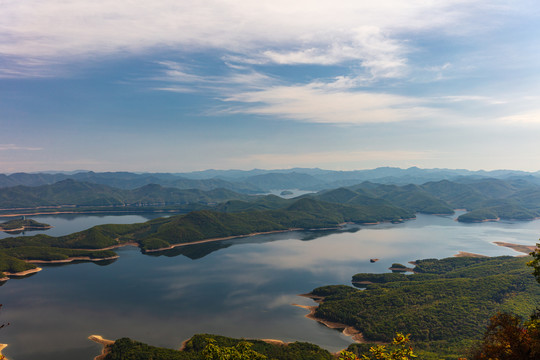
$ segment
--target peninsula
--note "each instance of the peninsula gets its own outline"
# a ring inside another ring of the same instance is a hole
[[[498,311],[510,312],[525,317],[540,304],[540,289],[531,271],[526,265],[528,258],[504,256],[500,257],[456,257],[441,259],[415,260],[414,274],[392,273],[375,274],[365,273],[353,275],[352,282],[366,290],[358,290],[351,286],[333,285],[316,288],[308,296],[313,298],[320,304],[310,310],[311,318],[324,323],[330,322],[334,328],[348,329],[349,333],[355,334],[355,340],[370,343],[391,341],[393,334],[399,331],[409,332],[416,348],[426,352],[421,358],[433,358],[458,359],[472,341],[480,339],[490,317]],[[349,350],[355,350],[353,344]]]
[[[59,237],[53,237],[42,234],[31,236],[8,238],[0,240],[0,271],[14,273],[35,269],[33,262],[66,262],[74,260],[83,260],[98,261],[114,259],[117,255],[112,249],[127,245],[138,245],[144,253],[166,250],[183,245],[222,240],[274,232],[311,229],[336,229],[345,223],[365,224],[386,221],[393,222],[414,218],[414,213],[397,207],[383,206],[368,208],[359,206],[331,203],[308,198],[303,198],[290,202],[286,202],[286,207],[272,210],[260,210],[256,208],[240,212],[194,211],[187,214],[154,219],[144,223],[132,224],[112,224],[95,226],[87,230]]]

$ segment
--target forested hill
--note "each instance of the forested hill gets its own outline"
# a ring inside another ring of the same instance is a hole
[[[433,351],[443,358],[455,359],[462,356],[473,340],[478,339],[482,336],[489,318],[499,310],[527,317],[540,303],[540,287],[526,265],[529,259],[510,257],[497,257],[495,258],[449,258],[440,260],[430,259],[417,261],[414,270],[417,274],[407,275],[399,273],[371,274],[355,274],[352,281],[366,290],[358,290],[352,287],[339,285],[316,288],[312,293],[326,298],[316,311],[315,315],[319,318],[352,326],[361,331],[368,341],[390,341],[397,330],[410,333],[416,348]]]
[[[468,211],[457,219],[463,222],[477,222],[489,220],[530,220],[540,217],[540,185],[525,179],[504,180],[491,178],[462,178],[455,181],[443,180],[435,182],[428,182],[421,185],[409,184],[404,186],[366,182],[347,187],[325,190],[315,193],[304,195],[321,201],[349,205],[364,209],[368,213],[384,213],[398,207],[410,211],[431,214],[452,214],[455,209],[464,209]],[[5,212],[10,209],[66,206],[87,207],[145,207],[149,210],[159,208],[186,212],[203,208],[227,212],[276,209],[288,206],[291,202],[276,196],[250,195],[239,193],[223,188],[209,190],[193,189],[182,189],[154,184],[148,184],[135,189],[114,188],[107,185],[66,179],[50,185],[34,186],[19,186],[0,188],[0,209]],[[287,178],[293,178],[299,181],[306,178],[297,174],[287,174]],[[266,180],[274,178],[266,176]]]
[[[318,346],[310,343],[300,342],[281,344],[271,343],[260,340],[235,339],[222,336],[203,334],[198,334],[189,339],[182,350],[176,350],[152,346],[126,338],[118,339],[110,348],[105,360],[139,360],[143,359],[164,360],[189,360],[212,359],[246,359],[261,360],[265,359],[284,360],[335,360],[334,355]],[[207,353],[209,344],[212,344],[213,356]]]
[[[401,221],[415,216],[413,212],[395,207],[385,207],[383,211],[373,212],[368,208],[322,202],[307,197],[293,202],[285,208],[274,210],[255,210],[231,213],[211,211],[194,211],[187,214],[155,219],[144,223],[120,225],[109,224],[96,226],[84,231],[60,237],[53,237],[41,234],[40,235],[0,239],[0,271],[14,272],[27,270],[33,266],[22,260],[65,260],[71,257],[105,258],[115,256],[114,252],[102,249],[127,243],[137,243],[143,251],[167,248],[172,245],[196,242],[201,240],[245,235],[262,232],[285,231],[292,229],[319,229],[335,227],[344,222],[371,223],[382,221]]]
[[[150,184],[131,190],[125,190],[100,184],[81,182],[68,179],[50,185],[34,186],[19,186],[4,188],[0,188],[0,208],[4,209],[70,205],[81,206],[161,206],[193,204],[209,204],[226,201],[231,199],[248,200],[252,199],[251,195],[240,194],[226,189],[220,188],[206,191],[198,189],[187,189],[169,188],[154,184]]]
[[[222,188],[242,193],[260,193],[280,189],[296,189],[316,191],[351,186],[366,181],[383,184],[405,185],[410,184],[421,184],[446,180],[460,182],[464,179],[492,178],[508,181],[522,180],[536,184],[540,184],[540,173],[532,173],[520,171],[501,170],[491,171],[477,171],[446,169],[422,169],[415,167],[404,169],[389,167],[381,167],[368,170],[337,171],[318,169],[300,168],[277,170],[266,170],[256,169],[248,171],[236,170],[210,170],[188,173],[149,173],[81,171],[70,173],[28,173],[0,174],[0,187],[11,187],[20,185],[29,186],[49,185],[67,179],[83,182],[95,183],[123,189],[134,189],[149,184],[157,184],[167,187],[207,190]]]
[[[530,220],[540,217],[540,186],[530,182],[522,180],[508,181],[487,178],[485,179],[462,179],[459,183],[445,180],[417,185],[410,184],[405,186],[378,184],[370,182],[365,182],[350,187],[323,191],[311,196],[324,201],[346,204],[386,204],[405,208],[412,211],[430,214],[452,214],[454,209],[464,209],[469,211],[457,218],[461,222],[476,222],[488,220]]]

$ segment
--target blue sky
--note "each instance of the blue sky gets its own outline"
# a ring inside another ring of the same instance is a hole
[[[158,0],[154,1],[4,0],[0,20],[0,172],[87,169],[97,171],[149,171],[180,172],[206,169],[318,167],[343,170],[373,168],[378,166],[540,170],[540,5],[534,1],[466,1],[388,0],[328,1]]]

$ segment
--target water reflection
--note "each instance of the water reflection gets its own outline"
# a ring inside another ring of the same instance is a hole
[[[419,215],[417,219],[400,224],[385,224],[347,228],[342,231],[322,231],[279,233],[181,247],[159,254],[143,255],[138,248],[128,247],[117,249],[120,258],[109,263],[87,263],[44,266],[44,270],[28,278],[8,281],[0,289],[3,322],[11,322],[10,326],[2,330],[0,342],[10,343],[5,352],[9,358],[34,360],[53,359],[57,360],[92,359],[101,349],[87,340],[88,335],[97,334],[113,339],[126,336],[155,345],[178,348],[182,341],[196,333],[213,333],[236,337],[278,338],[287,341],[307,341],[316,343],[332,351],[346,348],[351,339],[305,318],[306,310],[289,305],[295,303],[310,305],[312,300],[296,296],[319,286],[331,284],[350,284],[352,275],[361,272],[387,272],[392,263],[406,264],[411,260],[452,256],[460,250],[488,255],[516,255],[515,251],[493,245],[491,241],[504,241],[533,245],[540,234],[540,221],[513,223],[459,224],[449,217]],[[74,224],[79,224],[77,231],[102,221],[114,223],[141,222],[142,218],[104,217],[91,217],[68,221],[55,219],[43,221],[55,226],[54,230],[60,232],[72,231]],[[370,258],[380,258],[378,262],[370,263]]]
[[[168,250],[149,253],[146,255],[153,256],[162,256],[173,257],[182,255],[194,260],[202,258],[216,251],[227,248],[234,245],[241,245],[263,243],[285,240],[296,237],[303,241],[309,241],[334,234],[345,233],[354,233],[360,230],[360,226],[352,225],[348,225],[341,229],[317,230],[305,231],[290,233],[279,233],[266,235],[232,239],[205,243],[181,246]]]

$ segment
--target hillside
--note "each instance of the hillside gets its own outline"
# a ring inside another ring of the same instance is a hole
[[[31,186],[19,186],[0,188],[0,211],[7,213],[10,209],[65,206],[76,207],[72,211],[81,211],[82,207],[93,211],[106,210],[139,211],[157,209],[180,212],[207,209],[228,212],[279,209],[291,203],[276,196],[256,196],[238,193],[225,188],[213,188],[202,191],[200,183],[195,189],[181,189],[177,188],[179,178],[171,174],[149,174],[142,175],[127,173],[79,173],[51,185]],[[425,183],[421,185],[411,184],[406,185],[382,184],[366,181],[351,186],[323,190],[314,194],[302,195],[326,202],[354,206],[366,213],[377,213],[382,214],[400,209],[428,214],[452,214],[456,208],[469,211],[457,219],[462,222],[474,222],[504,220],[530,220],[540,217],[540,186],[531,177],[512,177],[508,180],[480,177],[458,177],[455,181],[445,180]],[[308,188],[318,184],[326,184],[317,179],[322,173],[305,174],[290,172],[286,173],[267,173],[234,180],[247,186],[269,189],[274,189],[287,186]],[[149,180],[172,184],[167,188],[157,183],[149,183],[133,189],[128,188],[139,181],[143,183]],[[94,182],[97,178],[120,186],[114,187]],[[72,178],[86,179],[90,182],[77,181]],[[224,180],[210,179],[216,184]],[[28,177],[20,175],[24,180]],[[191,181],[204,181],[187,179]]]
[[[269,359],[282,360],[302,359],[307,360],[333,360],[334,356],[329,352],[316,345],[303,342],[297,342],[285,344],[281,344],[277,342],[272,343],[258,340],[235,339],[222,336],[203,334],[197,334],[185,342],[185,347],[181,350],[176,350],[157,347],[152,346],[126,338],[116,340],[114,344],[109,347],[109,353],[104,360],[139,360],[143,359],[164,360],[196,360],[205,358],[203,351],[210,343],[214,346],[230,354],[236,349],[245,349],[242,343],[248,343],[251,350],[257,353],[265,356]],[[248,356],[244,358],[257,359],[255,353],[250,357]],[[223,357],[223,359],[229,359],[229,357]]]
[[[495,258],[449,258],[440,260],[430,259],[417,261],[414,270],[417,274],[409,275],[395,273],[377,274],[355,274],[352,281],[366,290],[360,290],[347,286],[328,286],[315,289],[311,294],[324,297],[323,303],[316,309],[315,317],[352,326],[361,331],[368,341],[390,341],[397,330],[409,332],[417,348],[435,352],[444,358],[457,359],[473,340],[480,338],[490,317],[498,311],[504,311],[524,316],[528,316],[540,303],[540,287],[525,264],[530,259],[507,257]]]
[[[70,179],[66,179],[50,185],[34,186],[20,186],[0,188],[0,209],[68,206],[87,207],[119,207],[136,206],[157,207],[192,204],[212,204],[233,199],[244,200],[251,200],[253,196],[236,193],[230,190],[218,188],[206,191],[198,189],[185,189],[169,188],[156,184],[150,184],[131,190],[125,190],[104,185],[86,182],[81,182]]]
[[[137,243],[143,251],[169,248],[174,245],[195,242],[208,239],[243,236],[255,233],[279,231],[287,231],[291,229],[313,229],[336,228],[343,222],[368,223],[383,221],[400,221],[414,217],[414,213],[393,207],[371,212],[367,209],[353,206],[321,202],[304,197],[291,203],[285,208],[274,210],[256,210],[228,213],[205,210],[164,218],[154,219],[144,223],[124,225],[99,225],[83,231],[60,237],[41,235],[0,239],[0,271],[12,272],[10,263],[18,267],[32,268],[33,265],[23,262],[27,260],[64,261],[74,257],[87,257],[91,259],[108,258],[116,256],[114,252],[102,249],[118,246],[127,243]]]

